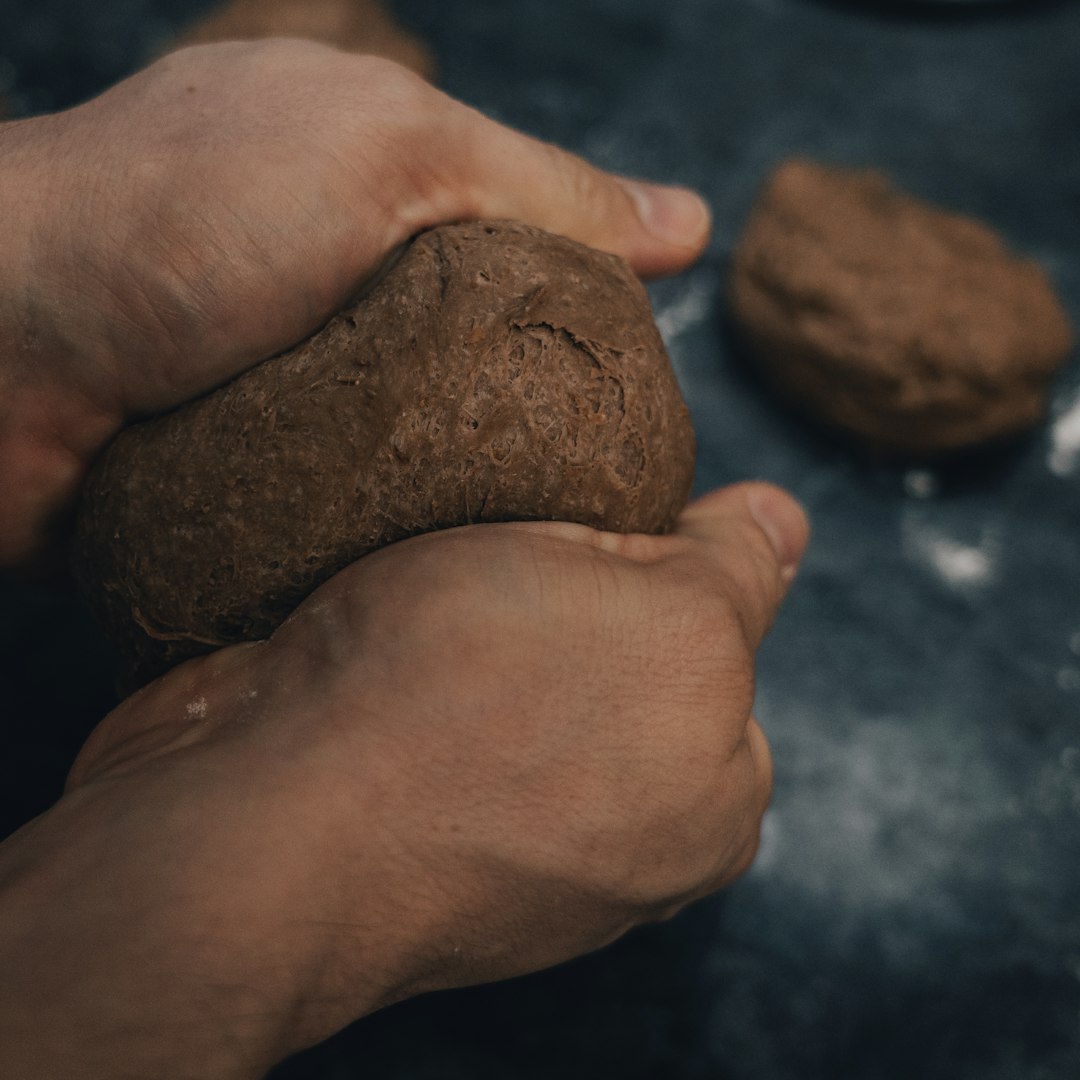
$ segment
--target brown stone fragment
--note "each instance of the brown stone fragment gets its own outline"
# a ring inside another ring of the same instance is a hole
[[[429,47],[403,28],[378,0],[229,0],[225,4],[195,24],[169,46],[169,51],[184,46],[230,40],[246,40],[277,36],[305,38],[336,46],[350,52],[371,54],[396,61],[429,79],[435,76],[435,62]]]
[[[616,531],[666,532],[689,493],[694,464],[693,432],[642,286],[622,260],[521,224],[493,222],[444,227],[422,234],[371,291],[298,348],[260,365],[198,401],[123,431],[97,462],[84,488],[73,560],[81,588],[133,673],[127,685],[136,686],[186,658],[232,642],[264,638],[322,581],[369,551],[415,534],[469,523],[561,518]]]
[[[974,219],[941,210],[894,190],[881,173],[832,168],[799,159],[782,164],[767,182],[735,253],[730,288],[732,311],[751,354],[769,383],[802,412],[843,430],[878,451],[927,457],[1014,435],[1036,424],[1044,413],[1049,381],[1072,349],[1072,327],[1044,272],[1033,262],[1010,253],[995,232]]]

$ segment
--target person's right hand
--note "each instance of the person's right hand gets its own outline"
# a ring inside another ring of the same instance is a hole
[[[747,483],[691,503],[671,536],[614,535],[566,523],[486,524],[419,536],[366,557],[319,588],[267,642],[231,647],[181,666],[121,705],[91,737],[57,806],[0,848],[0,924],[0,1043],[26,1056],[0,1060],[10,1075],[250,1077],[381,1005],[419,992],[515,976],[577,956],[727,884],[751,864],[770,790],[770,759],[763,733],[752,718],[754,657],[806,544],[807,522],[789,496],[767,485]]]
[[[167,57],[89,102],[63,113],[0,125],[0,566],[26,565],[40,556],[73,500],[90,461],[125,423],[168,409],[205,392],[306,337],[345,303],[395,248],[426,227],[473,218],[515,218],[622,256],[643,276],[679,271],[697,257],[707,240],[710,216],[702,200],[688,192],[620,180],[565,152],[507,129],[440,92],[394,63],[301,41],[274,40],[188,48]]]

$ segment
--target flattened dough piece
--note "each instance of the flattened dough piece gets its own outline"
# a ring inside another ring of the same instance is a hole
[[[783,163],[767,181],[735,253],[730,285],[731,309],[749,351],[770,384],[799,409],[880,451],[927,457],[1010,436],[1037,424],[1044,412],[1049,381],[1072,350],[1072,327],[1045,274],[1035,263],[1012,254],[989,227],[971,218],[940,209],[896,191],[880,172],[833,168],[800,159]]]

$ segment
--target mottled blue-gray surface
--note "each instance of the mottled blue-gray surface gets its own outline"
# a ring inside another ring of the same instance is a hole
[[[275,1072],[277,1079],[528,1080],[608,1077],[731,1080],[1070,1080],[1080,1076],[1080,365],[1075,356],[1057,383],[1047,424],[1018,448],[944,469],[877,466],[783,414],[743,370],[727,329],[721,290],[728,256],[759,182],[772,163],[792,153],[887,168],[910,191],[987,219],[1049,269],[1075,321],[1080,319],[1080,9],[1074,4],[1005,4],[895,5],[891,15],[865,5],[769,0],[398,0],[398,13],[436,46],[446,89],[507,122],[571,147],[610,169],[698,185],[716,211],[715,239],[699,267],[652,290],[657,314],[693,413],[700,441],[699,489],[752,475],[788,485],[811,510],[816,532],[801,578],[761,657],[758,714],[774,745],[777,789],[756,868],[727,894],[587,959],[516,983],[430,997],[379,1014]],[[11,708],[0,746],[0,824],[9,829],[50,802],[81,735],[110,702],[101,647],[66,594],[4,586],[0,639],[0,687]],[[201,2],[0,0],[0,85],[21,112],[63,107],[137,66],[168,30],[208,5]]]

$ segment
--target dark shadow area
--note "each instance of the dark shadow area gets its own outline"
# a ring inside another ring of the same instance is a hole
[[[3,698],[0,727],[0,837],[6,835],[46,809],[61,795],[64,781],[79,749],[96,724],[117,703],[112,684],[115,655],[92,623],[67,580],[47,587],[0,579],[0,694]]]
[[[1008,20],[1021,20],[1037,18],[1048,11],[1074,4],[1076,0],[808,0],[820,5],[866,15],[872,18],[900,21],[915,21],[939,25]]]
[[[716,924],[724,901],[721,897],[691,908],[672,923],[642,928],[599,953],[538,974],[503,983],[436,994],[397,1005],[356,1024],[322,1046],[296,1056],[273,1071],[270,1080],[298,1080],[332,1075],[332,1062],[362,1061],[363,1076],[376,1080],[497,1080],[509,1076],[526,1080],[547,1080],[556,1075],[572,1080],[592,1080],[600,1076],[631,1080],[716,1078],[703,1055],[695,1055],[691,1048],[706,1045],[710,1011],[703,989],[707,982],[707,958],[700,944]]]

